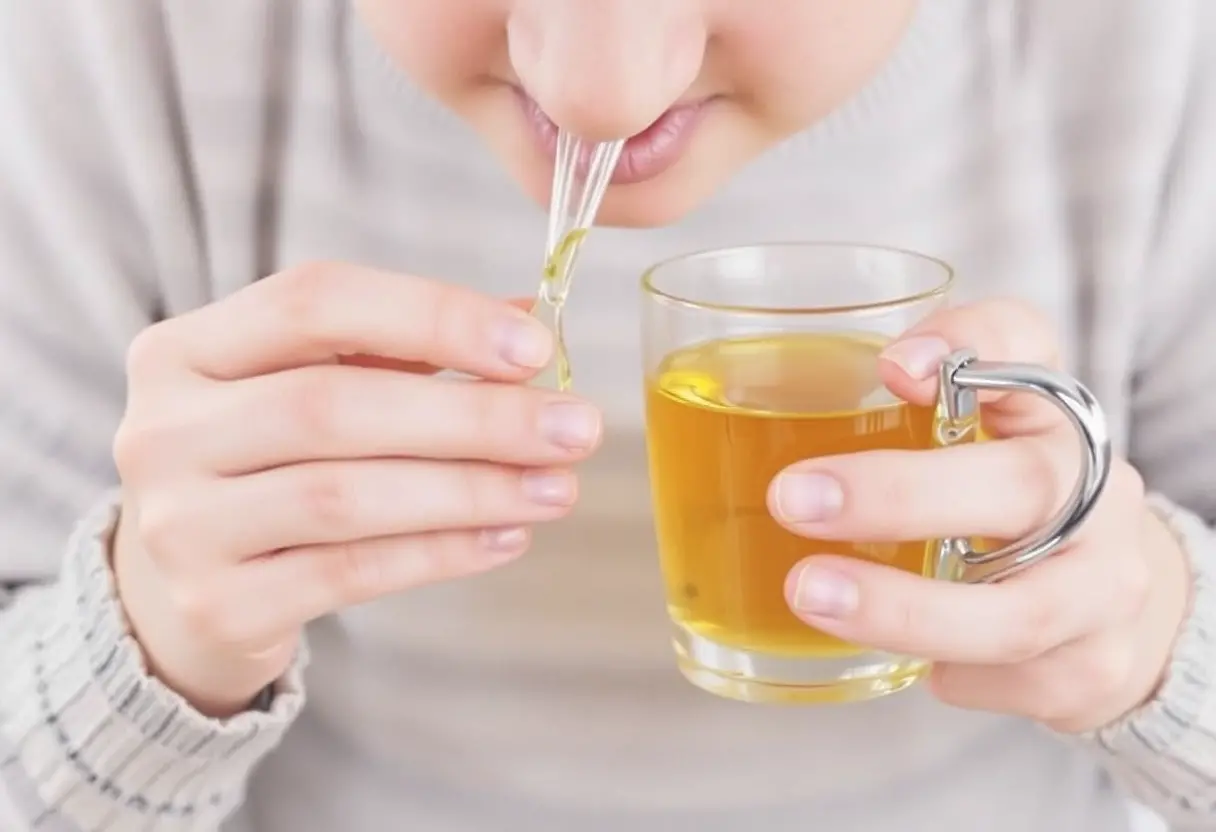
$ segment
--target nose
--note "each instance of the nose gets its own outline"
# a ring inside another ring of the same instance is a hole
[[[511,61],[523,87],[552,121],[584,139],[605,140],[633,136],[654,122],[690,87],[700,71],[707,32],[694,0],[526,0],[518,4],[508,23],[508,42]]]

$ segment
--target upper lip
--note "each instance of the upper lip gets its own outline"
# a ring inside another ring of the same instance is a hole
[[[710,95],[695,97],[687,97],[679,99],[663,111],[660,115],[644,128],[631,136],[621,138],[627,139],[640,135],[671,113],[683,110],[700,108],[714,97]],[[512,84],[516,92],[529,102],[530,106],[535,108],[536,112],[555,124],[535,99],[520,85]]]

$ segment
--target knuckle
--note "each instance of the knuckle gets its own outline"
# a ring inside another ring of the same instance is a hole
[[[1108,572],[1110,584],[1111,603],[1115,612],[1129,618],[1139,614],[1148,602],[1152,584],[1152,572],[1147,562],[1141,557],[1129,554],[1109,566]]]
[[[1010,325],[1005,329],[1011,333],[1019,333],[1037,340],[1045,339],[1051,343],[1055,342],[1053,323],[1040,306],[1020,297],[1005,296],[991,301]]]
[[[974,307],[977,313],[976,324],[983,329],[977,334],[986,335],[993,348],[993,357],[1004,360],[1030,360],[1050,366],[1060,366],[1059,344],[1054,324],[1041,307],[1022,298],[1006,296],[978,302]],[[999,326],[990,326],[993,321],[999,322]]]
[[[482,520],[502,514],[502,508],[506,501],[505,477],[489,470],[485,466],[469,464],[457,466],[455,474],[458,482],[457,488],[468,515],[475,520]]]
[[[135,535],[140,548],[156,561],[163,563],[173,563],[178,559],[174,557],[182,541],[190,539],[181,512],[175,508],[176,500],[163,498],[143,501],[139,505],[135,527]]]
[[[146,425],[128,416],[120,424],[114,435],[112,443],[112,456],[119,474],[124,482],[128,482],[139,472],[147,468],[147,464],[158,458],[155,432]]]
[[[924,606],[911,600],[904,598],[884,603],[879,607],[885,620],[877,623],[879,629],[908,642],[918,643],[931,640],[932,625],[930,615]],[[868,614],[863,609],[863,618]],[[874,615],[876,611],[871,611],[869,615]]]
[[[225,593],[210,581],[185,581],[174,584],[168,591],[168,599],[178,618],[190,633],[212,643],[228,645],[242,643],[248,636],[241,624],[241,620],[225,601]]]
[[[183,451],[192,445],[188,440],[189,425],[162,413],[129,410],[120,423],[111,441],[111,455],[117,470],[124,483],[128,483],[153,470],[166,470],[175,466],[175,459],[180,461]]]
[[[1028,301],[1023,298],[1014,296],[1004,296],[989,301],[992,309],[997,310],[1014,325],[1010,329],[1025,328],[1034,335],[1050,334],[1052,330],[1050,321],[1044,312],[1039,306]]]
[[[505,426],[511,422],[510,396],[505,395],[502,389],[490,384],[477,383],[466,385],[464,400],[461,404],[461,411],[465,425],[465,434],[472,443],[481,446],[494,444],[503,435]]]
[[[340,529],[352,527],[355,523],[357,512],[356,488],[351,478],[340,465],[317,464],[300,475],[298,485],[300,504],[304,510],[323,525]]]
[[[322,368],[315,368],[313,372],[299,372],[292,374],[293,383],[287,392],[285,404],[288,418],[294,423],[302,441],[313,447],[326,447],[341,435],[340,413],[344,399],[338,388],[338,377]]]
[[[1109,643],[1089,645],[1075,653],[1069,653],[1066,663],[1061,655],[1058,660],[1037,662],[1027,685],[1032,692],[1027,714],[1037,721],[1062,727],[1090,719],[1092,713],[1125,690],[1133,676],[1135,662],[1132,653],[1121,644]]]
[[[1096,645],[1088,651],[1081,663],[1081,671],[1087,688],[1094,700],[1106,700],[1114,696],[1126,688],[1133,675],[1135,661],[1131,651],[1121,642],[1112,642],[1101,645]]]
[[[535,459],[536,450],[544,445],[541,441],[546,424],[544,410],[550,399],[532,388],[515,385],[501,385],[489,383],[473,384],[467,407],[469,436],[474,438],[478,446],[494,451],[496,459],[505,455],[517,458]]]
[[[1105,488],[1098,502],[1091,519],[1087,523],[1086,528],[1095,530],[1099,537],[1106,535],[1103,529],[1110,528],[1121,530],[1127,529],[1134,519],[1143,516],[1146,490],[1142,477],[1133,467],[1124,462],[1117,462],[1112,468]]]
[[[171,609],[175,611],[179,620],[185,624],[188,630],[198,633],[211,631],[212,623],[217,616],[214,613],[211,596],[203,591],[202,585],[196,582],[176,582],[166,589],[166,599]]]
[[[474,330],[468,319],[464,294],[456,288],[417,278],[416,284],[420,297],[419,310],[423,318],[423,331],[425,342],[431,349],[443,352],[454,348]]]
[[[1113,469],[1111,477],[1114,492],[1118,494],[1121,503],[1125,501],[1127,505],[1140,506],[1146,498],[1146,485],[1142,474],[1133,466],[1122,461]]]
[[[419,536],[418,561],[415,583],[432,583],[460,578],[484,572],[503,563],[500,559],[486,556],[486,548],[481,529],[455,532],[435,532]],[[530,538],[520,550],[530,545]]]
[[[471,550],[472,534],[461,532],[431,532],[415,536],[410,542],[411,567],[403,578],[404,583],[408,586],[429,584],[461,576],[469,572],[466,566]]]
[[[462,576],[470,572],[471,560],[470,556],[475,549],[476,532],[463,532],[461,533],[434,533],[425,535],[420,542],[419,557],[423,567],[422,572],[426,581],[438,581]]]
[[[454,475],[457,479],[457,492],[464,526],[483,526],[518,522],[538,513],[549,514],[544,508],[554,501],[546,491],[572,487],[565,474],[554,472],[540,472],[534,486],[536,494],[531,491],[524,472],[491,464],[470,463],[459,466]]]
[[[300,335],[308,340],[338,352],[342,351],[342,344],[335,343],[335,335],[330,330],[332,300],[336,291],[340,291],[337,278],[339,270],[335,264],[324,261],[317,261],[302,264],[265,280],[271,303],[276,309],[282,325],[286,330]]]
[[[120,477],[125,480],[138,469],[145,458],[143,451],[144,445],[138,429],[129,419],[123,419],[116,431],[111,444],[111,455]]]
[[[874,457],[876,476],[868,477],[866,481],[874,483],[871,495],[859,494],[852,495],[856,503],[861,503],[859,514],[864,513],[866,526],[874,532],[889,534],[901,531],[899,527],[906,524],[907,518],[922,516],[930,508],[924,504],[928,493],[918,477],[908,470],[908,466],[899,464],[899,459],[886,454]]]
[[[322,558],[324,574],[323,579],[344,604],[357,603],[374,597],[381,593],[386,583],[386,570],[382,559],[375,551],[361,546],[354,541],[335,545],[332,552]]]
[[[172,319],[153,324],[138,332],[127,347],[125,366],[128,379],[133,382],[163,367],[172,341]]]
[[[1006,455],[1010,467],[1005,475],[1005,482],[1035,484],[1035,487],[1021,489],[1027,503],[1025,523],[1039,525],[1046,524],[1063,504],[1074,487],[1079,470],[1079,462],[1072,462],[1077,456],[1074,437],[1069,436],[1067,445],[1034,437],[1007,440],[1007,447],[1017,450]]]
[[[1052,646],[1054,637],[1058,627],[1060,612],[1054,602],[1042,596],[1033,596],[1024,606],[1020,620],[1020,625],[1009,628],[1001,642],[1000,653],[1003,660],[1012,664],[1020,664],[1031,660],[1041,655]]]

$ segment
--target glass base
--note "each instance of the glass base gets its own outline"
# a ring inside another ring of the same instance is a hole
[[[719,645],[676,625],[673,641],[680,672],[695,686],[718,696],[744,702],[770,704],[834,704],[867,701],[895,693],[910,687],[927,674],[930,665],[926,661],[876,652],[864,652],[838,657],[782,657]]]

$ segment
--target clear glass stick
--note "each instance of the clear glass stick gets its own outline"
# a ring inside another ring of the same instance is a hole
[[[546,324],[555,335],[556,357],[549,367],[534,380],[534,384],[561,390],[569,390],[572,380],[563,327],[563,312],[571,283],[574,265],[583,240],[593,223],[624,145],[623,141],[598,143],[588,147],[578,138],[561,129],[559,133],[549,211],[549,220],[542,277],[531,313]]]

